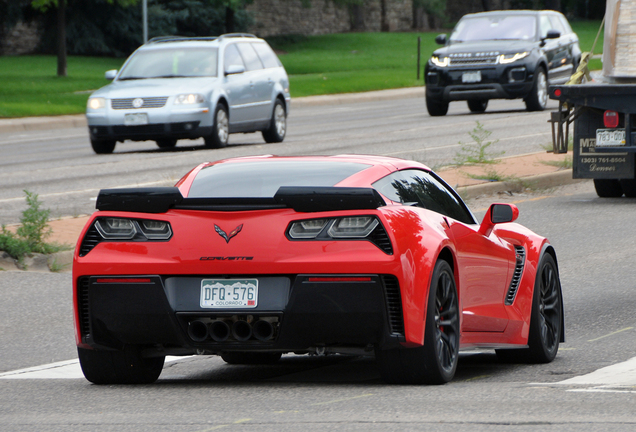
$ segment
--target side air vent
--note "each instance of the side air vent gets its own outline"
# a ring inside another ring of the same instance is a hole
[[[84,337],[90,333],[89,299],[88,295],[89,291],[89,278],[85,278],[78,279],[78,290],[77,294],[78,298],[78,305],[79,321],[81,336]]]
[[[385,229],[382,224],[378,224],[378,225],[369,235],[368,239],[377,246],[384,252],[387,254],[392,255],[393,253],[392,245],[389,237]]]
[[[525,264],[526,252],[524,247],[520,246],[515,246],[516,256],[516,264],[514,273],[511,282],[509,289],[506,296],[505,303],[507,305],[512,305],[514,301],[519,287],[523,272]]]
[[[390,275],[382,275],[381,277],[383,282],[390,328],[392,334],[397,335],[404,336],[404,321],[403,316],[401,296],[399,284],[397,277]]]
[[[94,224],[87,232],[80,246],[79,256],[82,257],[89,253],[95,246],[103,240],[97,231]]]

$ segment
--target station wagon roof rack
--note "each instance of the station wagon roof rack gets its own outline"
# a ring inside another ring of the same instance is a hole
[[[241,37],[250,38],[258,38],[255,35],[246,33],[227,33],[229,34],[224,34],[219,37],[219,39],[228,38],[237,38]]]
[[[184,41],[182,42],[193,41],[211,41],[219,39],[215,36],[203,37],[195,37],[173,36],[158,36],[160,37],[155,37],[149,40],[145,43],[148,44],[160,43],[169,42],[177,42]]]

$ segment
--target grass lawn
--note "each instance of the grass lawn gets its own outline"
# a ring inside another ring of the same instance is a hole
[[[348,33],[305,37],[273,38],[270,43],[276,49],[290,77],[290,88],[292,97],[327,94],[356,92],[423,85],[422,73],[424,64],[437,46],[434,41],[437,32],[423,33]],[[70,56],[68,60],[68,77],[56,77],[56,58],[52,56],[1,56],[0,61],[0,117],[15,117],[72,114],[84,113],[87,98],[91,91],[108,84],[103,75],[106,70],[120,68],[124,59]],[[590,51],[601,21],[580,21],[572,23],[573,30],[579,35],[582,51]],[[417,37],[421,36],[421,80],[417,80]],[[602,33],[595,49],[595,53],[602,53]],[[600,60],[592,60],[591,69],[601,69]]]

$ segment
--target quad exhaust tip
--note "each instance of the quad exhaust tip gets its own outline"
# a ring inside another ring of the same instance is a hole
[[[231,323],[221,320],[216,320],[208,324],[202,320],[198,319],[189,322],[187,331],[190,338],[195,342],[203,342],[210,338],[216,342],[224,342],[231,338],[240,342],[244,342],[254,338],[259,341],[264,342],[268,341],[272,339],[275,331],[272,323],[265,320],[257,320],[253,325],[244,320],[239,320]]]

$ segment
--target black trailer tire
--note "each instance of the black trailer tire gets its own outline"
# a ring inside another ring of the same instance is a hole
[[[401,348],[386,350],[376,349],[376,360],[383,378],[387,383],[402,384],[444,384],[452,380],[456,370],[458,361],[459,339],[459,310],[456,286],[452,269],[446,261],[440,259],[435,266],[431,281],[425,323],[424,346],[416,348]]]
[[[161,373],[164,363],[165,357],[142,358],[139,347],[130,346],[120,351],[101,351],[88,349],[78,348],[78,356],[83,373],[87,380],[95,384],[147,384],[155,382]]]
[[[448,111],[449,103],[441,100],[436,100],[426,95],[426,102],[427,110],[430,116],[442,116],[446,115]]]
[[[91,145],[93,149],[96,154],[109,154],[113,152],[115,148],[116,144],[116,140],[109,140],[103,141],[91,139]]]
[[[548,86],[549,86],[545,71],[540,65],[536,70],[532,90],[525,100],[526,107],[528,111],[541,111],[545,109],[548,99]]]
[[[227,363],[234,365],[262,365],[273,364],[279,361],[283,353],[277,352],[223,352],[220,357]]]
[[[280,99],[276,99],[272,113],[272,117],[268,129],[262,131],[262,135],[266,143],[278,143],[283,141],[285,137],[287,128],[286,121],[286,111],[283,103]]]
[[[594,179],[594,185],[596,192],[599,197],[606,198],[615,198],[623,196],[623,190],[620,181],[615,179]]]
[[[486,109],[488,104],[488,100],[482,100],[472,99],[467,101],[467,105],[468,105],[470,111],[474,113],[481,113],[485,112]]]
[[[634,179],[623,179],[619,181],[621,188],[622,191],[626,197],[631,198],[635,198],[636,196],[636,180]]]

